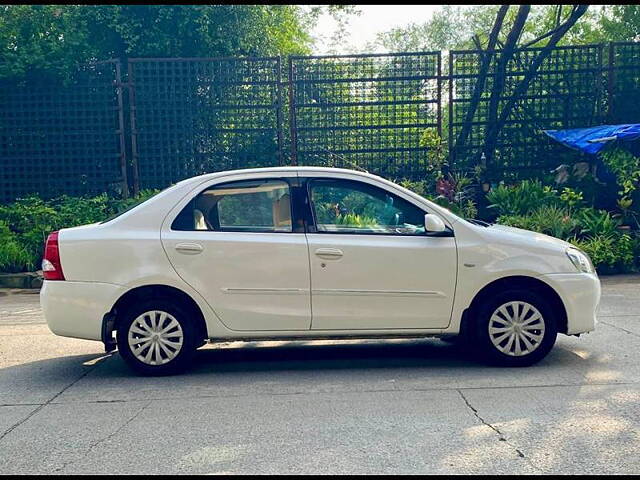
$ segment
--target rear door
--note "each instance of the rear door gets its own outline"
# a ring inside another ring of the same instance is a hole
[[[292,213],[292,190],[298,178],[259,178],[214,184],[193,197],[169,227],[165,225],[162,237],[162,243],[173,266],[181,278],[201,294],[228,328],[241,331],[309,330],[311,321],[310,298],[310,277],[307,245],[303,225],[298,225]]]

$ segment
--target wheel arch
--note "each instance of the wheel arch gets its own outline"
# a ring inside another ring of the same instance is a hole
[[[559,294],[549,285],[545,282],[537,278],[521,275],[503,277],[495,280],[486,285],[477,292],[470,304],[464,311],[462,321],[461,332],[466,333],[471,325],[480,306],[484,300],[499,292],[507,290],[519,289],[533,290],[548,300],[555,312],[558,312],[557,320],[558,324],[558,332],[567,334],[568,328],[568,320],[566,308]]]
[[[115,344],[113,340],[112,332],[117,328],[119,315],[131,305],[142,300],[147,300],[157,298],[168,299],[174,299],[179,302],[191,313],[191,317],[198,331],[198,336],[204,340],[208,335],[206,323],[204,315],[200,307],[190,295],[175,287],[161,284],[152,284],[132,288],[120,296],[111,309],[104,317],[103,321],[102,336],[103,342],[107,351],[111,351],[115,348]]]

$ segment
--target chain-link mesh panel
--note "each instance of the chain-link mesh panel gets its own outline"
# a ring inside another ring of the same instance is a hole
[[[62,85],[35,78],[0,81],[0,201],[9,202],[29,194],[37,194],[46,198],[66,194],[72,195],[95,194],[107,191],[121,192],[123,179],[121,165],[122,146],[120,137],[119,110],[116,62],[109,61],[87,66],[81,69],[68,84]]]
[[[129,78],[134,90],[133,104],[134,160],[138,165],[140,188],[159,188],[188,177],[209,172],[241,168],[278,165],[281,161],[282,150],[279,121],[281,105],[280,84],[280,61],[276,58],[256,59],[135,59],[130,61]]]
[[[293,127],[292,139],[294,149],[292,155],[299,165],[315,165],[360,168],[390,178],[422,178],[427,164],[427,147],[421,142],[426,130],[440,131],[440,116],[439,53],[409,54],[308,57],[296,57],[291,60],[290,71],[292,93]]]
[[[610,77],[610,108],[609,113],[611,123],[634,123],[640,121],[640,43],[613,43],[611,47],[609,60],[612,68],[609,73]]]
[[[562,163],[578,157],[571,151],[552,141],[543,133],[544,129],[578,128],[599,124],[602,119],[602,98],[603,84],[601,47],[597,46],[557,47],[541,65],[525,94],[519,97],[498,136],[493,162],[487,166],[487,178],[498,179],[508,175],[519,177],[540,176]],[[467,113],[471,105],[481,65],[483,54],[477,51],[453,51],[450,56],[450,147],[455,160],[455,168],[468,171],[480,162],[488,130],[492,124],[489,118],[489,104],[501,53],[497,51],[492,55],[487,77],[465,143],[459,143],[459,136],[467,120]],[[498,113],[512,97],[540,49],[533,48],[516,51],[507,64],[504,79],[504,89],[499,101]]]

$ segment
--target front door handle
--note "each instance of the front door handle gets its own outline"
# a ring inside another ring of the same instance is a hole
[[[180,243],[175,246],[175,249],[179,252],[185,254],[197,254],[201,253],[204,249],[203,249],[202,245],[195,243]]]
[[[320,248],[315,251],[315,255],[321,258],[330,259],[337,259],[343,256],[342,250],[334,248]]]

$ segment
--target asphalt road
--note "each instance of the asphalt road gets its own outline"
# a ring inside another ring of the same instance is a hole
[[[323,342],[275,342],[233,343],[202,348],[197,355],[195,369],[182,376],[154,378],[133,377],[117,354],[105,357],[100,343],[55,337],[46,329],[35,294],[0,295],[0,473],[159,473],[320,473],[325,474],[372,473],[485,474],[559,473],[616,474],[640,472],[640,276],[603,278],[603,295],[596,332],[578,338],[562,336],[552,353],[540,364],[526,369],[490,368],[474,362],[461,350],[438,340]]]

